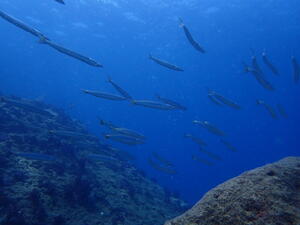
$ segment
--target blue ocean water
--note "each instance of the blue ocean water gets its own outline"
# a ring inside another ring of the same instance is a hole
[[[0,91],[5,94],[45,101],[65,110],[72,117],[83,122],[91,132],[103,140],[129,152],[136,156],[135,165],[168,189],[178,193],[190,203],[196,202],[204,193],[218,184],[246,170],[272,162],[286,156],[299,155],[300,121],[299,112],[300,84],[294,84],[291,56],[295,56],[300,63],[300,13],[300,5],[298,1],[269,0],[265,1],[253,0],[244,1],[230,0],[197,1],[193,0],[131,0],[91,0],[65,1],[67,5],[62,5],[52,0],[43,1],[31,0],[1,0],[0,9],[9,14],[40,30],[54,42],[88,56],[103,64],[103,68],[92,67],[56,51],[38,42],[37,38],[1,19],[0,54]],[[107,76],[112,77],[114,81],[130,93],[134,99],[155,99],[156,94],[179,102],[188,108],[187,111],[167,111],[136,106],[128,102],[115,102],[83,94],[80,89],[89,89],[117,93],[107,81]],[[135,146],[127,146],[105,140],[102,135],[104,128],[99,125],[99,118],[110,121],[120,126],[135,130],[147,136],[146,144]],[[275,87],[276,91],[269,91],[262,88],[251,74],[244,72],[243,62],[250,64],[252,55],[255,55],[267,78]],[[220,142],[218,137],[199,126],[193,124],[192,120],[207,120],[227,133],[225,139],[237,148],[237,152],[231,152]],[[147,161],[154,151],[173,163],[177,171],[176,175],[166,174],[151,167]],[[242,109],[236,110],[226,106],[220,107],[211,102],[206,95],[208,87],[240,104]],[[223,160],[215,161],[199,151],[198,145],[183,136],[187,133],[200,137],[208,143],[207,150],[219,155]],[[256,104],[258,98],[273,106],[279,103],[285,107],[288,117],[272,118],[263,107]],[[195,50],[187,40],[177,21],[180,16],[195,38],[208,53],[203,54]],[[173,63],[183,68],[184,72],[173,71],[156,64],[148,58],[150,54]],[[274,76],[262,62],[261,54],[264,50],[280,72],[280,76]],[[192,155],[215,162],[212,166],[199,163],[192,159]]]

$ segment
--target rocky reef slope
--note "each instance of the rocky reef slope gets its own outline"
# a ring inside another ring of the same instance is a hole
[[[41,103],[13,97],[0,96],[0,225],[7,225],[101,225],[158,225],[182,212],[182,201],[167,193],[158,185],[149,180],[124,159],[124,153],[100,142],[98,138],[90,134],[78,123],[72,120],[62,112],[48,105]]]
[[[300,157],[288,157],[277,162],[249,171],[218,186],[210,191],[194,206],[184,214],[176,218],[165,223],[165,225],[267,225],[300,225]]]

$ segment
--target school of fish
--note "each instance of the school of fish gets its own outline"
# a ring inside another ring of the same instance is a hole
[[[186,111],[187,107],[172,99],[156,94],[156,100],[140,99],[135,99],[122,87],[108,75],[107,81],[118,94],[109,93],[97,90],[80,89],[84,93],[99,98],[114,101],[126,101],[132,105],[161,110],[179,110]],[[65,47],[58,45],[40,31],[30,26],[18,19],[0,10],[0,17],[12,24],[38,38],[39,42],[61,53],[94,67],[103,67],[103,65],[91,58],[78,53]],[[99,118],[99,125],[104,127],[103,138],[130,146],[144,144],[147,139],[144,135],[136,131],[130,129],[115,125],[111,122]],[[243,62],[244,71],[248,74],[252,75],[261,87],[269,91],[276,91],[275,87],[267,79],[265,73],[259,64],[257,58],[252,50],[253,55],[251,59],[250,63]],[[209,145],[199,137],[187,133],[182,136],[197,144],[200,153],[207,156],[210,160],[205,159],[197,155],[192,155],[190,159],[208,166],[213,166],[215,162],[223,158],[212,152],[205,149]],[[192,123],[204,129],[218,138],[219,142],[223,144],[225,148],[233,152],[237,151],[236,147],[224,139],[229,135],[214,124],[205,120],[193,120]],[[174,164],[158,153],[152,151],[152,155],[148,157],[148,162],[151,167],[161,172],[171,175],[177,174]],[[224,96],[213,89],[207,88],[207,96],[212,103],[219,107],[225,106],[237,110],[241,110],[242,106],[229,98]],[[287,114],[283,106],[279,102],[275,107],[261,99],[257,99],[256,104],[265,110],[272,118],[277,119],[278,116],[287,117]],[[181,18],[179,18],[179,26],[182,30],[189,44],[197,51],[202,54],[207,54],[206,50],[197,42],[190,31]],[[177,72],[184,72],[183,68],[151,54],[149,54],[149,59],[161,67]],[[95,137],[89,135],[68,131],[50,130],[48,134],[80,139],[81,138],[87,139]],[[45,110],[39,109],[29,104],[28,105],[9,99],[1,98],[0,101],[17,105],[40,114],[49,115],[52,113]],[[262,62],[269,71],[276,76],[280,75],[279,71],[265,51],[262,51],[261,56]],[[53,156],[36,153],[24,153],[20,152],[15,155],[31,160],[55,160]],[[300,71],[300,66],[295,56],[291,56],[291,67],[293,72],[292,76],[295,83],[299,83]],[[117,159],[97,154],[88,154],[87,159],[113,162]],[[54,0],[59,3],[65,5],[64,0]]]

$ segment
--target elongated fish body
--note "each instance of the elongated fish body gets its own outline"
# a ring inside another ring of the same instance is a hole
[[[54,0],[57,2],[63,4],[64,4],[66,3],[62,0]]]
[[[145,139],[147,138],[143,135],[138,133],[138,132],[125,128],[113,127],[115,128],[111,128],[112,130],[116,132],[124,135],[127,136],[137,139]]]
[[[246,72],[250,72],[255,78],[259,84],[267,90],[272,91],[276,90],[275,89],[270,82],[269,82],[265,79],[263,75],[256,70],[250,67],[247,67],[246,70]]]
[[[153,60],[155,62],[160,65],[172,70],[177,71],[184,71],[183,69],[175,65],[169,63],[165,61],[163,61],[159,59],[154,57],[150,54],[149,55],[149,59]]]
[[[214,95],[209,93],[208,96],[209,99],[215,104],[219,106],[222,106],[222,103],[217,100]]]
[[[124,98],[131,100],[129,99],[133,99],[132,98],[127,91],[126,91],[118,85],[117,85],[109,76],[108,81]]]
[[[185,25],[183,22],[183,21],[180,17],[179,19],[180,23],[180,27],[183,28],[185,35],[191,45],[198,51],[202,53],[203,53],[207,52],[201,47],[199,43],[195,41],[195,40],[191,34],[189,30]]]
[[[278,109],[280,115],[286,118],[288,117],[286,112],[283,106],[282,105],[278,103],[277,105],[277,109]]]
[[[252,59],[252,65],[253,69],[257,71],[259,73],[263,75],[262,69],[260,67],[255,56],[253,56]]]
[[[92,95],[99,98],[102,98],[110,100],[114,100],[118,101],[125,100],[127,99],[121,96],[111,94],[103,92],[100,92],[88,90],[82,90],[84,93]]]
[[[190,138],[192,140],[196,143],[200,145],[201,146],[207,146],[207,143],[201,139],[190,134],[185,134],[184,137]]]
[[[210,132],[218,136],[225,136],[225,133],[218,128],[207,121],[202,121],[194,120],[193,122],[194,124],[198,124],[205,128],[206,129]]]
[[[152,153],[152,154],[155,159],[156,159],[161,163],[168,167],[172,167],[173,165],[173,163],[172,163],[157,153],[155,152]]]
[[[177,171],[169,167],[164,167],[157,164],[150,158],[148,158],[148,162],[150,166],[159,171],[170,175],[174,175],[177,174]]]
[[[175,108],[174,106],[167,104],[166,104],[159,102],[144,100],[131,100],[132,104],[141,106],[145,107],[158,109],[165,110],[174,110]]]
[[[172,106],[174,106],[174,108],[182,110],[184,110],[184,111],[188,109],[184,106],[183,106],[180,104],[172,100],[165,98],[162,97],[158,95],[156,95],[157,99],[160,101]]]
[[[21,21],[7,14],[2,11],[0,11],[0,17],[1,17],[7,21],[11,23],[25,31],[30,33],[35,36],[40,38],[41,39],[49,40],[45,35],[38,30],[27,25]]]
[[[267,111],[268,111],[272,118],[275,118],[273,119],[277,118],[276,112],[275,111],[273,107],[272,107],[268,104],[261,100],[258,100],[256,101],[258,105],[260,105],[264,106]]]
[[[119,160],[115,158],[108,156],[97,154],[88,154],[86,157],[91,160],[95,161],[99,161],[108,162],[106,161],[113,162],[118,162]]]
[[[214,91],[209,91],[209,95],[213,96],[217,101],[218,102],[222,103],[226,105],[235,109],[241,109],[241,107],[236,103],[231,100],[230,100],[219,94]]]
[[[49,155],[38,153],[31,153],[23,152],[14,153],[17,155],[17,156],[25,158],[29,160],[33,160],[48,161],[54,161],[55,159],[55,157]]]
[[[193,155],[192,156],[192,160],[199,162],[208,166],[212,166],[213,164],[213,163],[209,161],[198,157],[199,156]]]
[[[116,128],[117,128],[117,126],[110,122],[105,120],[99,119],[100,121],[100,125],[106,126],[107,127],[111,129]]]
[[[229,143],[229,142],[222,139],[219,141],[224,144],[228,149],[234,152],[238,151],[237,150],[234,146]]]
[[[25,103],[20,101],[15,100],[3,97],[2,98],[1,96],[0,101],[6,102],[4,103],[10,104],[17,107],[22,108],[29,111],[43,115],[48,116],[54,116],[54,114],[53,114],[48,111],[35,106],[29,103]]]
[[[279,75],[279,73],[277,69],[270,61],[267,56],[265,52],[262,53],[262,58],[265,65],[271,70],[273,74],[278,75]]]
[[[65,130],[50,130],[49,133],[52,134],[60,136],[68,137],[73,138],[84,138],[95,139],[99,139],[95,136],[94,136],[87,134],[76,132],[69,131]]]
[[[298,83],[300,75],[300,67],[295,57],[293,55],[291,58],[293,68],[294,80],[295,83]]]
[[[223,159],[219,156],[211,152],[204,149],[205,148],[200,147],[199,150],[201,152],[205,154],[211,158],[215,160],[220,160]]]
[[[82,55],[71,50],[58,45],[57,44],[46,39],[41,38],[40,41],[40,43],[46,44],[59,52],[74,58],[83,62],[89,65],[96,67],[103,67],[103,66],[94,60],[88,57]]]
[[[110,139],[121,143],[129,145],[133,145],[144,144],[144,140],[139,139],[135,138],[120,134],[104,134],[104,136],[106,139]]]

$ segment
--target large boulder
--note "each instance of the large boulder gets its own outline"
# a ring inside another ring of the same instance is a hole
[[[0,96],[0,225],[75,225],[156,225],[163,224],[166,219],[181,214],[183,202],[146,177],[143,173],[135,168],[128,160],[130,155],[125,152],[112,147],[100,141],[98,137],[91,134],[79,123],[71,119],[61,111],[48,105],[34,101],[12,97]]]
[[[210,191],[195,205],[189,210],[182,215],[165,223],[165,225],[300,225],[300,157],[288,157],[279,161],[244,173],[239,176],[228,181],[218,186]]]

